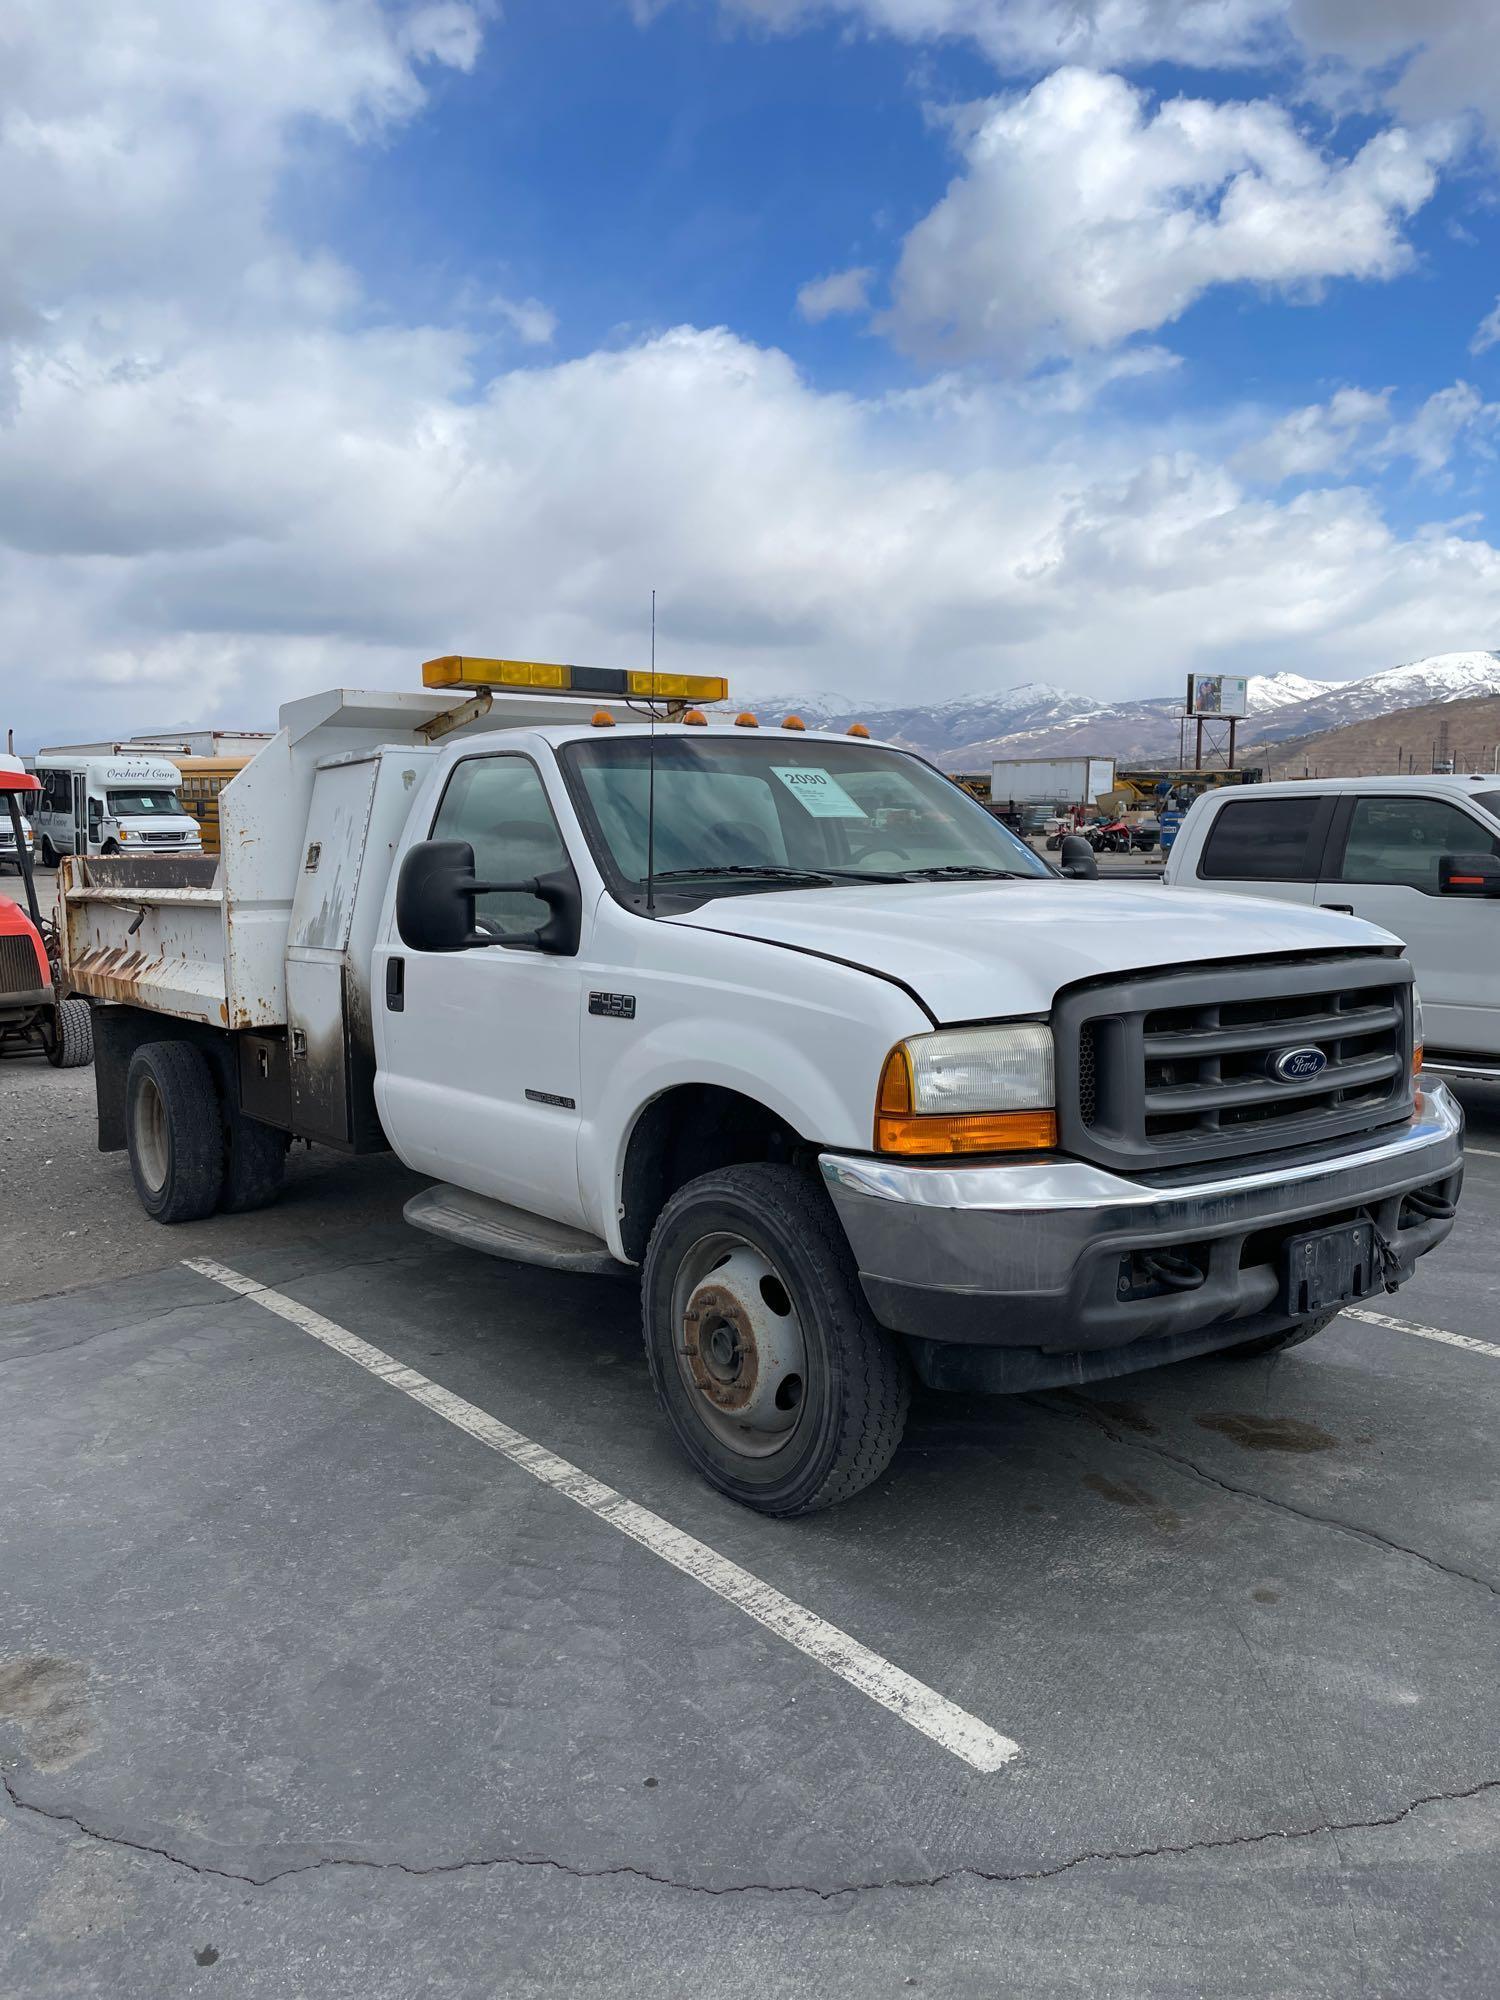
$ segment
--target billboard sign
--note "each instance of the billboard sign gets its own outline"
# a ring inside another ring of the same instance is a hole
[[[1217,674],[1190,674],[1188,678],[1186,712],[1192,716],[1243,718],[1247,712],[1248,683],[1246,678]]]

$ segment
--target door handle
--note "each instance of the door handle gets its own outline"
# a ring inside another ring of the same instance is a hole
[[[388,959],[386,967],[385,996],[388,1011],[404,1011],[404,957],[393,956]]]
[[[1332,912],[1355,915],[1353,905],[1338,903],[1324,903],[1319,907]]]

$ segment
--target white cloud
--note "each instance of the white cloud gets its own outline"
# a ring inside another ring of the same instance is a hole
[[[1429,396],[1408,419],[1396,422],[1391,413],[1391,390],[1373,392],[1351,387],[1342,389],[1326,402],[1293,411],[1233,457],[1234,471],[1253,481],[1274,486],[1286,480],[1347,472],[1360,467],[1381,469],[1406,460],[1417,477],[1442,480],[1461,445],[1485,458],[1492,455],[1490,440],[1500,423],[1500,404],[1486,403],[1471,383],[1459,381]]]
[[[1475,112],[1500,132],[1500,10],[1489,0],[720,0],[726,14],[789,32],[820,18],[842,19],[914,42],[957,38],[973,42],[1006,73],[1036,72],[1062,62],[1121,69],[1166,62],[1181,67],[1238,68],[1300,60],[1307,82],[1330,96],[1388,102],[1406,118],[1425,120]],[[668,3],[655,0],[653,14]]]
[[[1500,297],[1479,325],[1470,341],[1470,352],[1477,355],[1500,343]]]
[[[1163,61],[1186,65],[1238,64],[1266,55],[1282,45],[1282,0],[723,0],[725,11],[782,31],[797,29],[820,17],[842,17],[911,41],[951,38],[972,40],[1003,68],[1022,71],[1069,61],[1105,66]]]
[[[1372,392],[1350,387],[1339,390],[1328,402],[1305,406],[1285,416],[1267,433],[1239,451],[1234,459],[1235,470],[1253,480],[1273,485],[1291,478],[1318,476],[1346,468],[1358,446],[1368,441],[1372,427],[1388,428],[1390,391]]]
[[[1145,95],[1117,76],[1063,68],[1023,95],[968,107],[957,123],[965,169],[904,242],[885,324],[909,351],[959,359],[984,355],[1021,367],[1051,353],[1080,353],[1167,324],[1212,286],[1255,282],[1303,299],[1328,278],[1388,278],[1411,261],[1401,224],[1430,197],[1450,140],[1444,129],[1382,131],[1346,161],[1323,154],[1300,135],[1286,110],[1266,101],[1224,104],[1176,98],[1153,110]]]
[[[267,228],[268,205],[304,121],[365,137],[413,115],[424,102],[423,69],[431,65],[470,66],[477,53],[480,7],[447,3],[388,8],[373,0],[7,0],[0,36],[0,311],[0,336],[47,306],[140,300],[232,316],[269,301],[318,316],[348,301],[349,285],[330,260],[301,257]]]
[[[785,357],[722,332],[683,328],[614,353],[504,374],[476,396],[457,344],[428,333],[217,345],[159,371],[125,376],[73,354],[25,382],[0,504],[0,658],[57,662],[53,680],[15,690],[22,732],[102,731],[196,717],[259,724],[281,698],[323,683],[410,684],[419,658],[447,650],[503,650],[616,664],[638,659],[649,588],[661,589],[663,652],[675,665],[726,670],[743,690],[803,684],[938,698],[969,686],[1045,676],[1086,689],[1159,691],[1187,655],[1254,670],[1279,662],[1322,677],[1469,641],[1500,623],[1500,551],[1455,530],[1399,538],[1359,490],[1305,494],[1285,506],[1252,497],[1230,472],[1191,452],[1144,454],[1127,436],[1041,439],[971,384],[961,415],[818,393]]]
[[[815,390],[787,357],[721,330],[681,328],[579,359],[477,373],[489,345],[456,328],[375,323],[352,273],[274,226],[275,201],[308,119],[362,139],[421,109],[419,53],[472,62],[478,14],[457,8],[382,9],[361,0],[244,0],[233,9],[169,0],[31,0],[6,14],[0,78],[0,228],[10,275],[8,400],[0,403],[0,683],[21,741],[198,720],[259,725],[285,696],[336,683],[411,685],[422,656],[485,649],[617,664],[639,661],[650,587],[661,589],[663,659],[730,672],[736,687],[836,686],[868,696],[945,693],[1043,675],[1098,692],[1168,688],[1183,658],[1242,671],[1290,664],[1321,677],[1480,642],[1500,627],[1500,552],[1458,527],[1397,536],[1359,490],[1257,496],[1207,448],[1166,450],[1119,422],[1073,420],[1111,380],[1172,365],[1163,349],[1128,346],[1003,390],[958,377],[873,401]],[[506,299],[539,336],[548,309]],[[1314,192],[1332,171],[1313,158]]]
[[[872,267],[853,267],[804,283],[797,292],[797,305],[801,316],[810,323],[819,323],[833,315],[861,313],[867,309],[869,286],[874,273]]]
[[[491,307],[512,329],[523,344],[537,346],[549,345],[554,337],[557,325],[556,314],[539,300],[532,298],[517,301],[497,294],[490,302]]]

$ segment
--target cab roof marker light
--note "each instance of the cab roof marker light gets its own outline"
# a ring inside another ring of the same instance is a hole
[[[754,713],[749,711],[744,711],[735,717],[735,726],[745,728],[755,728],[759,726],[758,719]]]
[[[805,731],[806,727],[805,720],[796,714],[789,714],[783,718],[781,728],[796,731]]]
[[[684,725],[691,726],[707,726],[707,718],[701,710],[693,708],[686,711],[681,719]]]
[[[860,722],[854,722],[848,727],[847,735],[854,738],[869,738],[870,732],[867,726]]]
[[[598,728],[615,726],[615,718],[607,709],[597,709],[591,719],[592,726]]]

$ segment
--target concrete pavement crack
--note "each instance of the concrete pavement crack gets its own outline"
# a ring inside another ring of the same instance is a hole
[[[1500,1596],[1500,1585],[1490,1579],[1445,1562],[1427,1552],[1392,1539],[1371,1528],[1307,1508],[1232,1481],[1214,1473],[1189,1456],[1170,1447],[1120,1432],[1097,1408],[1082,1401],[1066,1406],[1042,1397],[1028,1398],[1052,1414],[1090,1424],[1117,1445],[1152,1456],[1209,1485],[1236,1496],[1248,1498],[1300,1520],[1334,1529],[1370,1544],[1408,1557],[1449,1578],[1474,1585],[1495,1596]]]
[[[333,1854],[258,1875],[193,1861],[162,1845],[102,1831],[76,1814],[37,1804],[22,1797],[9,1775],[0,1770],[0,1782],[16,1810],[38,1816],[105,1844],[164,1860],[198,1876],[258,1887],[327,1869],[359,1869],[422,1878],[493,1868],[535,1869],[556,1872],[584,1882],[623,1876],[688,1894],[716,1897],[748,1895],[807,1896],[823,1902],[883,1891],[932,1889],[967,1879],[1003,1886],[1048,1882],[1081,1867],[1173,1858],[1284,1841],[1300,1841],[1391,1828],[1429,1806],[1459,1803],[1500,1790],[1500,1777],[1418,1796],[1389,1813],[1368,1818],[1253,1831],[1131,1849],[1088,1849],[1046,1866],[1016,1870],[987,1870],[970,1863],[924,1876],[902,1876],[853,1882],[826,1889],[799,1883],[750,1882],[716,1885],[671,1877],[634,1864],[620,1863],[589,1867],[531,1853],[484,1855],[426,1864]]]

